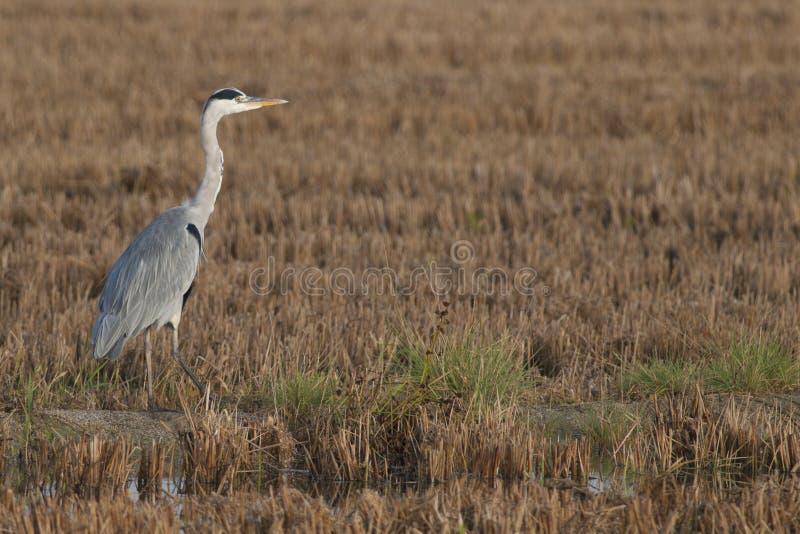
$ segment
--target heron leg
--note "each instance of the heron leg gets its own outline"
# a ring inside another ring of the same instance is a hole
[[[150,327],[145,331],[144,340],[145,352],[148,395],[148,409],[152,410],[157,409],[154,401],[153,386],[152,355],[152,346],[150,340]]]
[[[180,356],[178,348],[178,328],[174,326],[172,334],[172,354],[184,372],[188,375],[200,392],[201,397],[206,394],[206,389],[203,385]],[[210,395],[211,400],[215,399],[214,395]]]

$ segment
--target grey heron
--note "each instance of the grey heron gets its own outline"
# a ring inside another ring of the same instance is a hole
[[[152,348],[150,342],[150,332],[168,324],[172,329],[172,356],[204,395],[203,385],[181,358],[178,348],[178,329],[183,308],[191,291],[202,251],[204,230],[211,214],[222,183],[223,165],[223,154],[216,135],[217,125],[224,116],[278,104],[285,104],[286,100],[251,97],[234,88],[226,88],[214,92],[207,100],[201,114],[200,127],[200,138],[205,157],[205,171],[201,182],[193,198],[160,214],[138,234],[112,266],[99,299],[99,314],[92,330],[93,358],[115,360],[119,358],[127,341],[144,332],[148,398],[148,406],[153,408]]]

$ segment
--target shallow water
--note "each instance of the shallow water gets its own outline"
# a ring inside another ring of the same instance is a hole
[[[169,496],[179,499],[184,494],[180,490],[181,486],[181,482],[177,482],[173,479],[163,478],[159,490],[159,496]],[[126,485],[129,498],[133,501],[136,502],[147,495],[147,491],[140,492],[139,487],[138,479],[130,479]]]
[[[309,472],[300,470],[284,470],[280,476],[259,488],[247,487],[262,493],[285,483],[314,497],[320,497],[334,509],[340,501],[357,492],[368,489],[386,496],[418,494],[443,483],[434,483],[409,479],[396,479],[389,481],[371,481],[327,480],[313,478]],[[612,474],[593,471],[584,483],[574,482],[576,487],[585,486],[591,493],[596,494],[612,491],[621,491],[625,493],[635,493],[635,484]],[[162,478],[155,498],[170,498],[175,500],[176,507],[180,508],[183,495],[198,493],[198,491],[186,491],[193,486],[183,478]],[[151,496],[147,488],[140,490],[138,479],[130,478],[126,484],[127,495],[134,502],[147,499]],[[514,481],[513,483],[522,485],[534,482],[538,478],[533,476],[530,480]],[[201,489],[200,493],[214,493],[214,488]],[[484,481],[488,484],[501,481],[497,479]]]

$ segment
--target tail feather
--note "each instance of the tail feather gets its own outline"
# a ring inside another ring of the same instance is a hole
[[[115,315],[101,313],[94,326],[92,335],[93,353],[95,359],[104,359],[115,360],[119,358],[121,354],[128,336],[128,334],[125,330],[125,322]]]

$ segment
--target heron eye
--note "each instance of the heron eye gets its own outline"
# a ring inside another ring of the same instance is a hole
[[[244,101],[245,99],[245,97],[240,95],[240,96],[235,97],[234,100],[235,102],[240,103]]]

